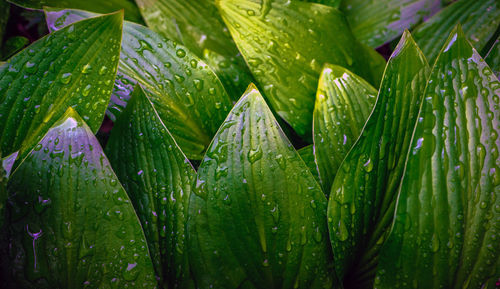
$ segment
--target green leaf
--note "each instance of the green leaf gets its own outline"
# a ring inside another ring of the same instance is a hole
[[[148,28],[126,21],[124,25],[122,46],[120,60],[118,81],[115,85],[115,92],[121,89],[126,90],[136,82],[140,83],[151,100],[160,117],[186,155],[191,159],[201,159],[206,148],[232,106],[232,102],[220,81],[212,70],[202,61],[184,47],[162,37]],[[66,24],[65,18],[74,21],[80,17],[91,17],[91,13],[83,11],[73,10],[46,9],[46,13],[49,23],[60,23],[60,25],[52,25],[56,28]],[[112,113],[116,115],[122,110],[128,99],[128,92],[125,100],[116,98]],[[64,15],[75,15],[70,17]]]
[[[195,54],[201,57],[204,49],[216,51],[220,54],[225,55],[235,56],[238,52],[214,4],[214,0],[198,0],[194,1],[176,0],[136,0],[143,16],[148,26],[156,32],[161,34],[172,40],[182,44]]]
[[[9,197],[9,228],[11,232],[11,261],[10,272],[16,281],[16,288],[80,288],[84,287],[107,288],[114,286],[121,288],[154,288],[157,284],[145,237],[129,198],[118,180],[92,131],[73,109],[69,108],[59,121],[57,121],[40,142],[12,175],[8,185]]]
[[[11,173],[13,168],[14,168],[14,164],[18,157],[19,152],[15,152],[1,159],[2,165],[3,170],[4,169],[6,174],[5,175],[7,179],[9,177]]]
[[[379,54],[376,58],[355,40],[342,14],[334,8],[318,4],[295,1],[284,2],[280,0],[263,1],[259,0],[217,0],[221,14],[246,61],[273,109],[294,128],[301,137],[311,138],[312,114],[317,83],[324,62],[342,65],[358,73],[374,84],[378,84],[382,70],[371,69],[374,64],[384,63]]]
[[[151,101],[144,93],[141,87],[137,86],[127,107],[115,124],[106,148],[106,152],[117,175],[131,199],[145,232],[152,258],[155,264],[157,274],[168,288],[187,287],[189,272],[185,241],[186,235],[185,228],[191,185],[195,179],[196,173],[186,157],[175,142],[172,136],[159,117]]]
[[[235,106],[219,130],[199,168],[195,188],[191,197],[188,221],[190,260],[197,286],[201,288],[287,288],[332,288],[334,275],[330,264],[332,258],[326,230],[326,200],[319,186],[303,161],[278,126],[274,117],[257,89],[252,85]]]
[[[500,2],[496,0],[485,0],[479,1],[463,0],[459,0],[448,6],[432,17],[429,20],[415,28],[413,33],[415,40],[419,45],[430,64],[434,62],[447,38],[457,24],[461,24],[465,33],[472,44],[478,51],[481,51],[493,35],[500,24]]]
[[[498,38],[497,38],[485,57],[485,61],[487,62],[489,66],[497,77],[499,80],[500,78],[500,37]]]
[[[6,168],[5,170],[4,166],[0,166],[0,228],[4,228],[3,227],[5,216],[5,206],[7,198],[7,189],[6,191],[7,182],[8,178]],[[3,164],[3,160],[0,154],[0,161],[1,159]]]
[[[402,175],[413,129],[415,125],[429,70],[426,60],[409,33],[406,30],[388,62],[376,103],[360,135],[338,170],[331,189],[328,210],[329,229],[334,255],[335,268],[340,278],[344,277],[344,285],[355,288],[371,287],[374,277],[380,246],[384,240],[392,220],[398,189]]]
[[[342,1],[340,9],[344,12],[349,23],[356,38],[363,43],[371,47],[377,47],[398,37],[405,29],[409,29],[438,10],[441,6],[440,0],[407,0],[403,1],[397,0],[380,0],[376,1],[356,0],[347,0]]]
[[[14,36],[7,39],[2,47],[1,53],[2,57],[2,59],[6,60],[11,57],[15,54],[17,53],[29,44],[29,40],[25,37],[21,36]]]
[[[497,238],[500,218],[500,166],[498,153],[500,146],[500,109],[499,105],[500,83],[478,53],[474,50],[459,27],[453,31],[439,55],[430,77],[414,134],[399,197],[395,219],[391,234],[381,252],[380,263],[377,273],[376,288],[392,288],[410,283],[415,288],[482,288],[489,278],[496,280],[500,274],[500,243]]]
[[[203,57],[207,63],[214,71],[217,74],[233,101],[237,102],[246,89],[254,80],[249,70],[244,61],[241,57],[235,57],[225,56],[211,50],[205,49],[203,55]]]
[[[317,166],[315,160],[315,154],[313,145],[309,145],[307,146],[302,148],[298,150],[297,151],[304,162],[307,166],[314,177],[319,184],[320,182],[319,175]]]
[[[74,108],[82,115],[94,133],[100,127],[116,73],[120,46],[123,13],[116,13],[76,23],[45,37],[34,43],[16,55],[0,68],[0,150],[7,155],[20,149],[20,159],[24,158],[48,130],[64,113],[69,105]]]
[[[335,8],[339,8],[340,4],[341,4],[341,0],[305,0],[305,2],[311,2],[318,3],[330,6]]]
[[[8,2],[4,1],[0,1],[0,13],[3,17],[0,17],[0,49],[2,48],[3,40],[4,35],[5,35],[7,23],[9,18],[10,10],[10,5]],[[3,54],[0,54],[0,58],[2,59],[6,59]]]
[[[377,90],[361,78],[350,71],[340,66],[335,65],[325,64],[320,78],[319,83],[313,117],[313,137],[315,149],[315,160],[318,167],[319,175],[324,192],[329,193],[337,170],[354,143],[359,136],[363,127],[371,112],[376,100]]]
[[[133,0],[107,0],[105,1],[99,0],[27,0],[6,0],[24,8],[43,10],[45,6],[54,7],[78,9],[92,11],[98,13],[111,13],[123,9],[125,19],[131,21],[142,24],[143,22],[139,9]]]

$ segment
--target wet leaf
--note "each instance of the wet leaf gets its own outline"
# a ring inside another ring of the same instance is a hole
[[[233,57],[225,56],[211,50],[205,49],[203,55],[203,57],[207,63],[214,71],[218,76],[233,101],[238,101],[242,94],[243,94],[250,83],[254,82],[254,80],[244,61],[241,56],[239,57]]]
[[[500,37],[496,39],[496,40],[490,49],[485,57],[485,61],[487,62],[489,66],[497,77],[499,80],[500,78]]]
[[[355,0],[342,1],[340,9],[344,12],[353,32],[357,39],[371,47],[377,47],[398,37],[405,29],[409,29],[434,13],[439,10],[442,4],[440,0],[381,0],[375,1]]]
[[[3,38],[5,34],[6,30],[7,23],[10,15],[10,4],[6,1],[1,1],[0,4],[0,13],[3,17],[0,17],[0,49],[2,48],[3,42]],[[2,59],[6,59],[3,54],[0,54],[0,58]]]
[[[429,71],[426,60],[409,33],[406,31],[388,62],[376,103],[360,135],[338,170],[331,189],[328,210],[328,224],[334,255],[335,268],[340,278],[344,278],[344,286],[351,288],[372,287],[380,247],[385,239],[392,220],[398,189],[403,172],[406,158]]]
[[[210,67],[184,47],[161,37],[156,33],[145,27],[125,21],[120,59],[118,80],[115,84],[115,98],[111,99],[114,104],[110,110],[116,116],[120,113],[129,97],[130,90],[136,82],[140,83],[151,100],[160,117],[186,155],[191,159],[201,159],[206,148],[210,141],[232,106],[232,102],[220,81]],[[70,10],[46,9],[46,14],[50,26],[57,28],[67,24],[64,20],[75,21],[80,18],[93,16],[86,11]],[[58,26],[58,19],[63,19]]]
[[[283,133],[259,92],[252,85],[236,105],[220,128],[199,168],[195,188],[192,195],[189,212],[191,218],[188,222],[190,259],[193,274],[199,287],[233,288],[332,288],[334,275],[330,265],[332,257],[328,243],[326,228],[326,200],[319,186],[305,164]]]
[[[500,83],[489,68],[473,48],[460,28],[456,28],[449,37],[439,55],[430,77],[414,134],[399,197],[394,224],[389,238],[382,249],[376,283],[376,288],[391,288],[410,285],[414,288],[482,288],[487,281],[494,284],[500,273],[498,264],[500,264],[498,234],[498,226],[500,218],[500,168],[498,151],[500,146],[500,111],[499,107]]]
[[[92,131],[72,108],[67,111],[54,125],[12,175],[8,185],[9,199],[9,228],[11,232],[10,265],[9,269],[16,283],[14,288],[76,288],[89,287],[110,288],[114,286],[121,288],[156,288],[156,282],[153,267],[144,235],[129,198],[112,170],[109,163]]]
[[[329,193],[337,170],[354,143],[359,136],[361,131],[373,108],[376,98],[377,90],[361,78],[341,66],[326,64],[322,72],[319,82],[313,118],[313,137],[315,149],[315,160],[318,165],[319,175],[324,192]]]
[[[248,64],[251,71],[272,107],[280,116],[290,124],[299,135],[307,139],[311,139],[312,114],[317,83],[323,64],[327,62],[345,66],[369,80],[373,84],[378,85],[384,61],[379,55],[356,42],[343,16],[337,9],[319,4],[294,1],[269,0],[271,1],[251,0],[238,1],[232,0],[221,0],[216,3],[238,47]]]
[[[115,12],[122,9],[124,10],[124,15],[125,19],[131,21],[142,24],[144,22],[137,6],[133,0],[107,0],[105,1],[99,0],[27,0],[6,0],[24,8],[43,10],[45,6],[52,7],[79,9],[91,11],[98,13],[108,13]]]
[[[312,174],[315,178],[318,183],[320,183],[319,175],[317,166],[315,160],[314,152],[314,148],[312,144],[302,148],[298,150],[297,151],[302,159],[309,169]]]
[[[312,2],[326,5],[337,8],[339,7],[342,1],[340,0],[307,0],[304,2]]]
[[[29,44],[30,41],[25,37],[21,36],[14,36],[8,38],[3,45],[1,51],[2,59],[6,60],[14,55],[20,51]]]
[[[108,103],[116,72],[120,47],[123,13],[115,13],[76,23],[42,38],[14,56],[0,68],[0,150],[6,155],[20,149],[20,160],[26,155],[48,130],[55,121],[61,117],[70,105],[79,112],[95,133],[98,129],[103,119],[105,109]]]
[[[106,152],[117,175],[131,199],[145,233],[157,274],[165,287],[174,288],[187,288],[189,272],[185,240],[186,236],[185,228],[191,185],[194,180],[196,172],[175,142],[173,138],[159,117],[151,101],[144,93],[141,87],[137,86],[127,107],[114,126],[106,148]]]
[[[500,24],[500,5],[499,1],[493,0],[472,1],[470,0],[459,0],[446,7],[427,21],[415,28],[413,34],[416,41],[431,64],[434,62],[447,38],[456,25],[460,23],[467,37],[475,48],[480,52],[494,34]]]

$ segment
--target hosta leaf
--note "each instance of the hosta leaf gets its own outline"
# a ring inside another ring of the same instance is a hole
[[[7,173],[4,167],[0,165],[0,228],[4,227],[3,226],[5,215],[5,207],[7,196],[7,192],[6,188],[7,182]],[[2,160],[1,155],[0,156],[0,160]]]
[[[149,99],[144,93],[141,87],[137,86],[127,107],[114,126],[106,148],[106,152],[117,175],[131,199],[145,232],[152,258],[157,269],[157,273],[169,288],[175,288],[180,284],[183,289],[188,281],[187,250],[185,246],[185,227],[191,184],[194,180],[196,173],[162,122]]]
[[[161,37],[156,33],[145,27],[126,21],[124,27],[119,69],[119,81],[115,85],[115,92],[122,89],[127,91],[136,81],[142,85],[146,93],[153,103],[160,117],[186,155],[192,159],[201,159],[205,149],[232,106],[232,102],[220,81],[211,69],[196,56],[191,53],[184,47]],[[71,22],[80,17],[89,17],[93,14],[84,11],[68,10],[46,9],[49,26],[55,26],[49,23],[58,24],[58,19],[62,19],[61,25],[65,25],[65,15],[73,15]],[[115,102],[113,113],[119,112],[128,99],[120,99],[121,103]]]
[[[485,57],[485,61],[487,62],[489,66],[497,77],[499,80],[500,78],[500,37],[496,39],[490,50]]]
[[[302,148],[298,150],[297,151],[304,162],[307,166],[318,183],[320,183],[319,175],[317,166],[315,160],[314,152],[314,148],[312,144]]]
[[[413,33],[415,40],[419,45],[430,63],[433,63],[451,31],[459,23],[461,24],[465,33],[472,44],[477,50],[481,51],[494,34],[500,24],[500,2],[496,0],[484,0],[480,1],[466,0],[459,0],[445,8],[425,22],[417,27]]]
[[[235,106],[217,133],[199,169],[195,188],[191,196],[190,219],[188,223],[190,259],[193,274],[199,288],[293,288],[331,288],[334,276],[330,264],[331,258],[326,229],[326,200],[318,184],[277,124],[275,119],[259,92],[252,84]]]
[[[340,6],[341,2],[341,0],[306,0],[306,2],[311,2],[318,3],[326,5],[337,8]]]
[[[124,9],[124,15],[125,19],[138,23],[143,23],[143,21],[139,9],[133,0],[107,0],[105,1],[99,0],[27,0],[5,0],[22,7],[32,9],[42,9],[46,6],[55,7],[79,9],[91,11],[99,13],[109,13]]]
[[[220,79],[229,95],[235,102],[239,99],[246,89],[254,80],[244,61],[241,57],[235,57],[225,56],[211,50],[205,49],[203,55],[203,57],[209,66],[213,69]]]
[[[23,36],[14,36],[8,38],[3,45],[1,51],[2,59],[6,60],[11,57],[15,54],[20,51],[30,43],[29,39]]]
[[[388,62],[376,103],[360,135],[338,170],[331,189],[328,210],[328,222],[336,269],[340,277],[344,277],[344,286],[353,288],[370,287],[374,277],[380,246],[391,223],[399,184],[403,172],[412,132],[415,124],[429,69],[425,58],[415,43],[410,34],[406,31]]]
[[[219,14],[213,0],[198,0],[194,1],[176,0],[136,0],[143,16],[148,26],[156,32],[161,34],[177,42],[182,44],[201,58],[204,49],[209,49],[223,55],[228,55],[233,56],[237,54],[237,50],[228,32],[226,27]]]
[[[111,168],[109,163],[92,131],[73,109],[69,108],[59,121],[51,128],[36,147],[13,173],[8,183],[11,238],[10,242],[11,272],[16,282],[16,288],[80,288],[84,287],[103,288],[152,288],[156,287],[153,265],[149,256],[147,244],[142,229],[128,197]]]
[[[500,243],[498,239],[498,226],[500,219],[500,160],[498,152],[500,147],[500,83],[491,70],[467,41],[462,29],[458,28],[452,32],[438,58],[431,74],[413,138],[399,197],[394,224],[389,239],[382,249],[376,282],[377,288],[393,288],[398,286],[418,288],[482,288],[489,278],[496,280],[500,275]]]
[[[439,10],[441,5],[440,0],[380,0],[376,1],[356,0],[347,0],[342,1],[340,9],[344,12],[353,32],[357,39],[371,47],[377,47],[396,38],[406,29],[408,29],[419,23],[424,18]]]
[[[312,114],[317,83],[323,64],[327,62],[348,67],[377,85],[382,71],[377,69],[371,69],[373,65],[384,63],[379,54],[375,59],[365,48],[355,41],[342,14],[334,8],[318,4],[296,1],[268,0],[221,0],[217,1],[221,14],[255,78],[275,111],[292,126],[300,136],[311,138]]]
[[[1,1],[0,4],[0,13],[3,17],[0,17],[0,49],[2,48],[3,40],[7,24],[9,18],[10,10],[10,5],[9,3],[5,1]],[[0,59],[5,59],[3,55],[1,53],[0,55]]]
[[[116,13],[76,23],[40,39],[12,58],[0,68],[0,150],[5,154],[9,154],[21,148],[20,157],[21,160],[49,129],[54,122],[61,117],[69,106],[75,108],[87,122],[93,132],[97,131],[101,124],[111,91],[117,68],[120,47],[123,13]]]
[[[354,143],[357,139],[368,117],[371,112],[376,99],[377,90],[361,78],[341,66],[326,64],[320,77],[316,100],[313,117],[313,137],[315,149],[315,160],[317,164],[321,183],[325,192],[329,193],[331,188],[336,171]]]

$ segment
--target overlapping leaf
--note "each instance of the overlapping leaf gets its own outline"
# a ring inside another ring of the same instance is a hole
[[[315,149],[314,157],[317,165],[322,186],[325,192],[329,193],[337,170],[343,160],[359,136],[362,129],[371,112],[376,99],[377,90],[361,78],[341,66],[326,64],[322,72],[319,82],[313,118],[313,137]]]
[[[305,3],[300,1],[262,0],[221,0],[217,2],[221,14],[255,78],[275,111],[292,126],[301,137],[311,138],[312,114],[317,83],[323,64],[327,62],[347,67],[377,85],[381,75],[381,66],[384,62],[380,55],[356,42],[342,14],[334,8],[314,3]]]
[[[119,114],[129,97],[129,89],[137,82],[141,84],[153,103],[162,120],[186,155],[192,159],[201,159],[205,149],[232,106],[232,102],[218,78],[208,66],[184,47],[162,37],[145,27],[125,21],[124,28],[118,80],[115,85],[115,98],[112,110],[114,114]],[[57,28],[82,18],[91,17],[92,13],[76,10],[68,10],[46,9],[46,13],[50,27]],[[125,97],[120,99],[120,95]]]
[[[500,78],[500,37],[496,39],[496,40],[490,49],[485,57],[485,61],[487,62],[489,66],[497,77],[499,80]]]
[[[445,8],[424,23],[418,26],[413,33],[416,41],[429,61],[433,64],[448,36],[456,25],[460,23],[464,31],[474,48],[481,51],[496,31],[500,24],[500,2],[496,0],[483,0],[479,1],[463,0],[459,0]]]
[[[40,39],[12,58],[0,68],[0,150],[5,154],[9,154],[19,149],[24,141],[20,154],[21,160],[47,131],[53,123],[63,115],[69,105],[75,108],[88,123],[92,131],[96,132],[101,124],[111,91],[116,73],[120,47],[123,13],[116,13],[76,23]]]
[[[378,259],[378,252],[392,220],[398,188],[403,171],[413,129],[415,124],[429,69],[426,60],[409,33],[406,31],[388,62],[384,75],[376,104],[359,137],[339,168],[331,189],[328,210],[328,222],[334,255],[335,268],[340,277],[344,277],[344,285],[354,288],[369,287],[373,280]]]
[[[356,0],[347,0],[341,2],[340,9],[344,12],[353,32],[357,39],[371,47],[377,47],[398,37],[405,29],[409,29],[423,20],[423,18],[429,16],[438,10],[441,5],[440,0],[380,0],[376,1]]]
[[[141,227],[128,196],[120,184],[93,133],[71,107],[50,130],[12,175],[8,183],[9,199],[9,227],[11,231],[10,250],[11,265],[9,269],[16,282],[7,288],[78,288],[86,287],[113,288],[152,288],[156,287],[153,265],[149,256],[147,244]]]
[[[187,259],[185,224],[187,220],[187,214],[191,185],[194,180],[196,173],[160,119],[151,102],[144,93],[141,87],[136,86],[133,96],[125,111],[116,122],[106,148],[111,163],[128,194],[141,221],[156,268],[157,274],[165,285],[170,288],[186,288],[189,281],[189,271]]]
[[[375,284],[377,288],[393,288],[399,286],[417,288],[481,288],[491,278],[495,282],[500,274],[500,265],[498,234],[500,215],[500,161],[498,152],[500,147],[500,111],[499,107],[500,83],[491,70],[467,41],[461,29],[457,28],[451,34],[441,52],[432,71],[413,138],[399,197],[394,225],[388,241],[382,250]]]
[[[317,166],[315,160],[315,154],[313,145],[309,145],[307,146],[302,148],[298,150],[297,151],[302,159],[309,169],[312,174],[315,178],[318,183],[320,183],[319,175]]]
[[[91,11],[98,13],[109,13],[124,9],[124,15],[125,19],[138,23],[143,23],[143,19],[137,6],[133,0],[107,0],[105,1],[99,0],[27,0],[5,0],[7,1],[26,8],[35,9],[42,9],[46,6],[53,7],[79,9]]]
[[[305,164],[284,135],[262,97],[255,87],[251,86],[233,109],[215,137],[199,169],[194,192],[191,196],[190,211],[191,218],[188,222],[190,262],[197,284],[200,288],[301,288],[332,288],[334,275],[330,266],[331,258],[326,229],[326,200],[319,186]]]

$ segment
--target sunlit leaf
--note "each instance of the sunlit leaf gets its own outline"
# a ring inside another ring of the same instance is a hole
[[[69,108],[60,120],[56,122],[30,154],[12,174],[8,184],[9,199],[8,203],[10,239],[10,265],[9,270],[15,281],[15,285],[8,288],[81,288],[85,287],[102,288],[152,288],[156,287],[153,265],[149,256],[147,244],[141,227],[129,198],[111,168],[109,163],[93,133],[73,109]]]
[[[457,28],[450,35],[439,55],[430,77],[414,134],[399,197],[394,224],[389,239],[382,249],[376,283],[376,288],[394,288],[398,286],[418,288],[481,288],[490,279],[497,280],[500,275],[500,243],[498,239],[498,226],[500,219],[500,160],[498,151],[500,147],[500,109],[499,105],[500,83],[491,70],[467,41],[461,29]]]
[[[291,1],[272,0],[268,1],[254,0],[219,0],[218,4],[221,14],[246,61],[272,107],[281,117],[289,123],[300,136],[310,139],[315,95],[318,80],[324,63],[338,64],[347,67],[365,78],[377,86],[382,72],[380,64],[385,62],[380,56],[356,42],[343,16],[337,9],[319,4]]]
[[[413,34],[416,41],[431,64],[434,62],[447,38],[456,25],[460,23],[464,31],[474,48],[481,51],[496,31],[500,24],[500,2],[496,0],[483,0],[479,1],[469,0],[459,0],[448,6],[432,17],[427,21],[415,28]]]
[[[144,93],[141,87],[137,86],[134,91],[133,96],[127,107],[115,124],[106,148],[106,152],[117,175],[131,199],[144,230],[156,270],[161,282],[170,288],[186,288],[189,281],[189,271],[185,241],[186,237],[185,228],[191,185],[195,178],[196,173],[160,119],[150,100]]]
[[[76,23],[42,38],[11,58],[0,69],[0,149],[5,155],[20,149],[20,160],[33,148],[56,120],[60,118],[70,105],[79,112],[94,132],[100,127],[109,98],[116,73],[120,48],[123,13],[115,13]]]
[[[196,183],[190,202],[190,218],[188,222],[190,261],[197,285],[201,288],[312,288],[332,288],[335,276],[330,265],[332,257],[328,242],[326,223],[326,199],[318,184],[307,167],[279,127],[261,95],[254,86],[251,86],[235,106],[219,130],[199,168]]]
[[[336,173],[339,166],[359,136],[362,129],[371,112],[376,99],[377,90],[361,78],[341,66],[326,64],[320,77],[313,117],[313,137],[315,149],[315,160],[317,164],[321,183],[325,192],[329,193]]]
[[[344,278],[344,286],[351,288],[371,287],[372,285],[378,260],[378,253],[392,221],[398,188],[403,173],[405,162],[429,70],[426,60],[409,33],[406,31],[388,62],[383,78],[376,103],[360,135],[338,170],[331,189],[328,210],[328,221],[331,242],[333,247],[335,268],[340,278]]]

